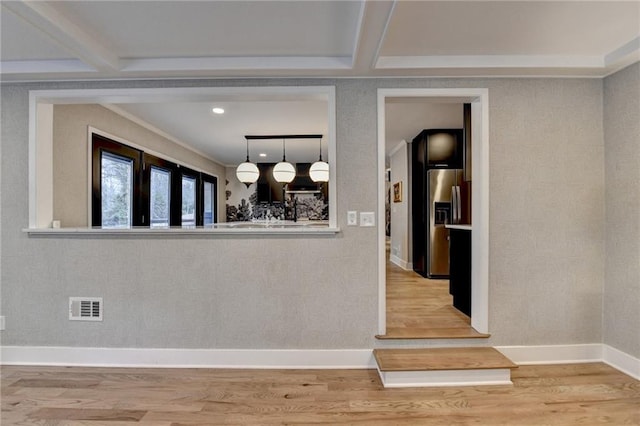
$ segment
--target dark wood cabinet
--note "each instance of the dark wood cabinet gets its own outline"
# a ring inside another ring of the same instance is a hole
[[[450,293],[453,297],[453,306],[457,309],[471,317],[471,230],[461,229],[449,229],[450,235]]]
[[[426,141],[421,134],[416,137],[411,145],[411,180],[412,184],[411,189],[412,193],[411,197],[412,203],[412,228],[413,236],[412,240],[413,262],[413,270],[422,276],[426,276],[426,241],[428,229],[428,215],[426,201],[429,197],[426,193],[427,186],[425,181],[427,168],[426,165]]]

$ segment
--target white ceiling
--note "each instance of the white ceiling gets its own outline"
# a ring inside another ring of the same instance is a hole
[[[285,141],[287,160],[295,163],[302,162],[306,163],[317,161],[321,142],[323,158],[328,160],[328,139],[327,101],[303,99],[295,100],[227,100],[196,102],[143,103],[112,104],[105,106],[127,117],[132,116],[180,142],[189,146],[197,152],[224,165],[236,165],[245,160],[247,147],[245,135],[283,135],[316,134],[323,135],[323,139],[291,139]],[[250,159],[254,162],[264,162],[275,163],[281,161],[283,154],[283,139],[269,139],[249,141]],[[215,114],[211,111],[213,107],[220,107],[225,110],[224,114]]]
[[[272,76],[478,76],[501,75],[522,76],[541,75],[604,76],[640,58],[640,1],[395,1],[379,0],[355,1],[302,0],[282,1],[88,1],[1,1],[1,78],[5,81],[18,80]]]
[[[640,59],[640,0],[622,1],[393,1],[382,0],[196,1],[0,1],[0,79],[4,82],[89,79],[259,77],[492,76],[606,76]],[[225,116],[210,115],[210,102],[112,105],[122,114],[133,116],[227,165],[243,160],[244,135],[276,133],[327,133],[326,114],[311,100],[251,102],[227,99]],[[388,152],[402,139],[412,139],[422,128],[433,127],[425,117],[444,123],[445,106],[436,108],[432,102],[400,100],[387,104],[387,132]],[[281,155],[278,141],[262,142],[270,157]],[[288,160],[298,155],[295,140],[287,145]]]
[[[453,102],[443,103],[439,100],[432,100],[427,98],[399,99],[387,99],[385,107],[385,126],[386,154],[388,155],[403,141],[411,142],[423,129],[463,128],[463,102]]]

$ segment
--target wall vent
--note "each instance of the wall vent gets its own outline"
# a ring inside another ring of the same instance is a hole
[[[103,321],[103,299],[98,297],[69,297],[69,320],[90,321]]]

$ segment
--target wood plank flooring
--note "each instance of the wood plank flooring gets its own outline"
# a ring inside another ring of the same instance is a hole
[[[601,363],[566,365],[524,366],[512,371],[514,386],[451,387],[442,388],[383,389],[374,370],[239,370],[217,369],[155,369],[3,366],[1,370],[1,425],[103,425],[118,426],[145,425],[168,426],[193,425],[320,424],[407,425],[598,425],[640,425],[640,382]]]
[[[477,332],[470,324],[470,318],[452,306],[452,297],[449,293],[449,280],[426,279],[413,271],[407,271],[389,261],[389,256],[387,251],[386,282],[386,334],[382,336],[375,336],[381,339],[399,339],[422,338],[427,339],[458,338],[486,338],[490,335]]]

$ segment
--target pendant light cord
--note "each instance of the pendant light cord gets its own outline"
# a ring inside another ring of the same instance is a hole
[[[322,158],[322,138],[318,139],[320,140],[319,147],[319,161],[323,161]]]
[[[249,139],[246,139],[246,162],[249,162],[250,161],[249,158],[248,140]]]
[[[283,137],[283,160],[281,161],[285,162],[286,160],[285,144],[285,140]]]

